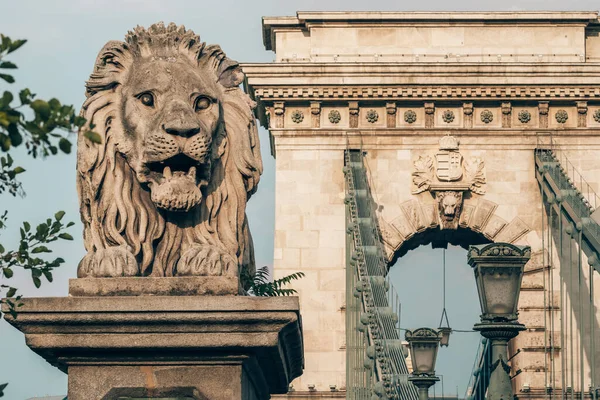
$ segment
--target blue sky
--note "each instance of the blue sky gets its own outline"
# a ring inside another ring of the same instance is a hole
[[[394,0],[313,0],[295,1],[285,0],[221,1],[145,0],[72,0],[26,0],[16,1],[0,0],[0,32],[13,38],[25,38],[30,41],[9,59],[20,67],[15,74],[17,83],[9,87],[13,92],[27,86],[42,98],[56,97],[66,104],[74,104],[78,110],[84,99],[84,82],[90,74],[97,53],[108,40],[122,39],[127,31],[137,25],[147,26],[157,21],[174,22],[192,29],[207,43],[219,43],[230,57],[241,62],[271,62],[275,56],[262,47],[261,16],[294,15],[297,10],[389,10],[398,11],[421,10],[454,11],[511,10],[594,10],[599,8],[597,1],[520,0],[490,1],[455,0],[451,2],[436,0],[418,3]],[[2,243],[7,247],[15,243],[14,236],[21,221],[26,220],[36,223],[60,210],[68,212],[66,218],[77,223],[71,231],[76,241],[56,246],[56,252],[66,260],[66,265],[55,273],[55,282],[36,290],[27,276],[17,275],[13,280],[27,296],[66,296],[69,278],[75,277],[77,263],[84,254],[75,183],[75,154],[31,161],[17,151],[13,155],[28,171],[21,177],[28,196],[14,199],[2,194],[0,210],[9,209],[9,228],[1,234]],[[441,312],[441,250],[432,251],[429,247],[409,252],[391,272],[403,303],[403,327],[437,326]],[[11,382],[5,397],[10,400],[21,400],[36,396],[66,394],[66,376],[46,363],[25,346],[22,334],[0,321],[0,382]],[[249,203],[248,212],[255,245],[258,265],[272,265],[274,218],[274,163],[269,151],[266,130],[260,129],[265,169],[258,192]],[[458,329],[469,329],[476,320],[479,312],[473,278],[466,264],[466,251],[452,248],[448,253],[448,310],[451,324]],[[455,334],[449,348],[440,351],[437,371],[444,376],[446,392],[454,394],[457,385],[461,396],[464,391],[479,338],[475,333]],[[8,89],[0,82],[0,92]]]

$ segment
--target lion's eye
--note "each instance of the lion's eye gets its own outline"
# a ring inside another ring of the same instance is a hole
[[[154,96],[150,93],[144,93],[140,95],[139,98],[142,104],[148,107],[152,107],[154,104]]]
[[[205,110],[209,108],[211,104],[211,100],[207,97],[203,96],[201,96],[196,99],[195,105],[195,109],[196,111]]]

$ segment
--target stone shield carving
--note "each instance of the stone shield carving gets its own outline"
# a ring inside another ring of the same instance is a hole
[[[439,152],[435,155],[435,166],[431,156],[421,156],[414,161],[413,180],[413,194],[430,191],[435,198],[438,207],[440,227],[444,229],[457,229],[462,209],[463,197],[464,192],[473,192],[481,195],[485,193],[486,177],[485,179],[484,162],[479,158],[475,157],[465,160],[458,150],[459,144],[457,139],[449,135],[443,137],[440,142]]]
[[[256,104],[238,87],[244,76],[238,64],[226,56],[219,46],[205,45],[193,31],[171,24],[165,27],[161,22],[146,29],[138,27],[127,34],[124,42],[112,41],[107,43],[97,57],[93,72],[86,84],[86,98],[81,111],[88,122],[83,131],[91,129],[100,135],[102,143],[93,143],[80,133],[78,141],[77,180],[87,254],[79,264],[78,277],[225,275],[237,276],[241,268],[254,269],[252,242],[245,213],[246,202],[257,186],[262,170],[257,130],[253,110]]]

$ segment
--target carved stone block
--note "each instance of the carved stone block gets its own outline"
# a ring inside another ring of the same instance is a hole
[[[520,218],[516,217],[499,233],[499,235],[495,240],[498,242],[502,242],[513,243],[517,241],[521,237],[530,231],[530,229]]]
[[[542,128],[548,128],[549,103],[546,101],[541,101],[538,103],[539,117],[539,127]]]
[[[473,103],[463,103],[463,110],[464,118],[463,123],[465,128],[472,128],[473,126]]]
[[[470,226],[473,230],[483,233],[483,229],[491,216],[497,207],[496,203],[480,198],[477,205],[475,210],[471,219]]]
[[[424,104],[425,114],[425,128],[433,128],[435,125],[435,106],[433,102],[427,102]]]
[[[483,233],[488,239],[493,240],[503,229],[507,223],[504,219],[496,215],[492,215],[488,222],[486,223],[484,228]]]
[[[354,101],[350,101],[352,102],[349,102],[349,124],[350,128],[356,128],[358,127],[359,117],[359,106],[358,102]]]
[[[579,101],[581,102],[577,102],[577,127],[586,127],[587,125],[587,115],[588,109],[587,102],[583,101]]]
[[[387,114],[386,126],[389,128],[395,128],[396,126],[396,119],[397,107],[395,102],[388,102],[390,103],[386,103],[386,116]]]
[[[459,223],[459,226],[464,228],[470,226],[470,222],[475,209],[475,207],[471,205],[465,204],[463,206],[462,214],[461,212]]]
[[[273,105],[273,111],[274,117],[272,118],[273,122],[274,128],[284,128],[285,112],[285,103],[283,102],[274,102]]]
[[[311,120],[311,127],[314,128],[318,128],[320,127],[321,107],[321,102],[311,102],[310,104]]]
[[[430,225],[426,220],[422,210],[421,209],[419,201],[413,199],[403,202],[400,206],[407,220],[411,225],[413,227],[413,231],[419,232],[424,230]]]
[[[505,128],[509,128],[511,127],[512,119],[512,107],[510,102],[503,102],[501,106],[502,118],[502,127]]]

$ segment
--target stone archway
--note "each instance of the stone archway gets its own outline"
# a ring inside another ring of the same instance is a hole
[[[389,222],[380,215],[379,219],[381,232],[388,260],[392,264],[400,256],[420,245],[432,243],[433,247],[439,247],[449,243],[466,248],[470,245],[494,242],[503,242],[515,244],[531,230],[518,216],[508,222],[496,213],[498,204],[480,197],[465,199],[459,219],[457,229],[441,229],[438,206],[433,200],[429,202],[425,200],[427,193],[419,197],[408,200],[400,204],[401,213],[393,217]]]

